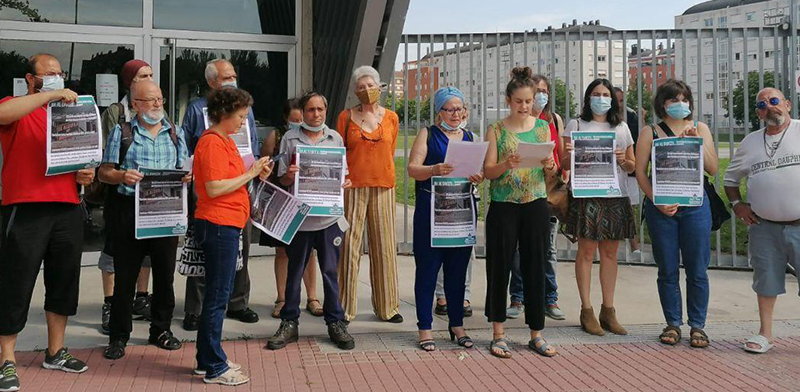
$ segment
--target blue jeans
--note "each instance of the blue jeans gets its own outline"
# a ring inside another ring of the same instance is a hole
[[[651,238],[654,258],[658,268],[657,286],[664,316],[669,326],[680,326],[683,322],[681,291],[679,281],[680,274],[679,270],[681,258],[685,269],[688,325],[695,328],[704,328],[707,314],[709,297],[709,284],[707,270],[710,260],[710,248],[711,214],[709,201],[707,194],[701,207],[680,207],[677,213],[671,217],[662,214],[649,199],[645,199],[644,205],[646,221]]]
[[[547,263],[545,263],[545,278],[546,302],[548,306],[557,304],[558,298],[556,277],[557,255],[557,250],[556,237],[558,232],[559,222],[554,217],[550,217],[550,241],[547,256]],[[512,302],[524,303],[523,287],[520,266],[520,259],[519,252],[516,252],[512,261],[511,276],[509,289]]]
[[[198,218],[195,222],[195,240],[204,252],[205,262],[205,276],[206,290],[203,302],[197,338],[197,355],[198,369],[206,369],[206,378],[215,378],[228,370],[227,357],[221,346],[221,340],[222,328],[226,307],[230,299],[236,274],[236,268],[239,245],[240,228],[219,225]]]

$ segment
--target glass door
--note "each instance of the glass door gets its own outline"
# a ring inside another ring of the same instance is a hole
[[[253,112],[256,120],[256,130],[259,136],[259,147],[266,134],[282,123],[282,110],[284,102],[295,89],[294,45],[219,41],[158,38],[153,40],[152,53],[154,72],[162,88],[167,112],[177,123],[181,124],[187,106],[191,101],[207,94],[209,88],[204,75],[207,62],[219,58],[229,59],[237,71],[239,87],[249,92],[254,98]]]

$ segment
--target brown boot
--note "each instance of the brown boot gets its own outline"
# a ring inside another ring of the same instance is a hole
[[[593,312],[593,308],[583,309],[582,307],[580,314],[580,320],[581,328],[586,332],[593,335],[601,336],[605,335],[605,334]]]
[[[606,307],[601,305],[601,311],[599,317],[599,322],[603,329],[618,335],[627,335],[627,331],[617,320],[614,307]]]

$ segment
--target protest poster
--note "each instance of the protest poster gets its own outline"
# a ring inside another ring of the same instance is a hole
[[[294,191],[295,196],[311,207],[309,216],[344,216],[344,191],[343,187],[346,165],[346,148],[340,147],[296,146],[296,160],[299,170],[295,176]]]
[[[160,170],[142,168],[138,169],[144,176],[135,186],[135,238],[140,239],[175,236],[186,234],[188,220],[187,187],[183,180],[188,172],[181,170]]]
[[[614,152],[616,147],[616,132],[599,132],[577,131],[570,133],[573,145],[571,172],[571,184],[573,197],[578,198],[605,197],[618,197],[622,194],[618,178],[616,156]]]
[[[471,246],[476,243],[476,215],[475,206],[472,196],[472,183],[466,178],[431,177],[431,247],[458,247]]]
[[[704,200],[704,186],[703,137],[671,137],[669,138],[659,138],[654,140],[651,154],[652,181],[654,204],[658,205],[701,206]]]
[[[267,181],[254,181],[250,192],[251,206],[251,220],[254,226],[271,236],[286,244],[290,243],[299,229],[309,212],[311,207],[282,189]]]
[[[92,96],[79,96],[76,102],[70,103],[55,101],[49,103],[47,109],[46,161],[47,165],[46,175],[56,175],[80,170],[89,167],[98,167],[102,159],[102,141],[100,117],[99,111]]]
[[[249,121],[245,121],[237,133],[229,135],[234,141],[241,156],[253,155],[253,148],[251,145],[251,131],[249,125]],[[203,112],[205,129],[209,129],[211,125],[209,120],[207,107],[203,107]]]

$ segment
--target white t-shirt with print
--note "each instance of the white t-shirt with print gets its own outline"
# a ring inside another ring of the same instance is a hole
[[[570,136],[572,131],[611,132],[616,133],[616,148],[624,151],[634,143],[630,130],[626,123],[622,122],[614,128],[607,122],[602,123],[594,121],[587,122],[580,119],[573,119],[567,124],[564,136]],[[621,195],[617,197],[628,197],[628,186],[627,181],[628,173],[623,170],[618,164],[617,166],[617,173]]]

